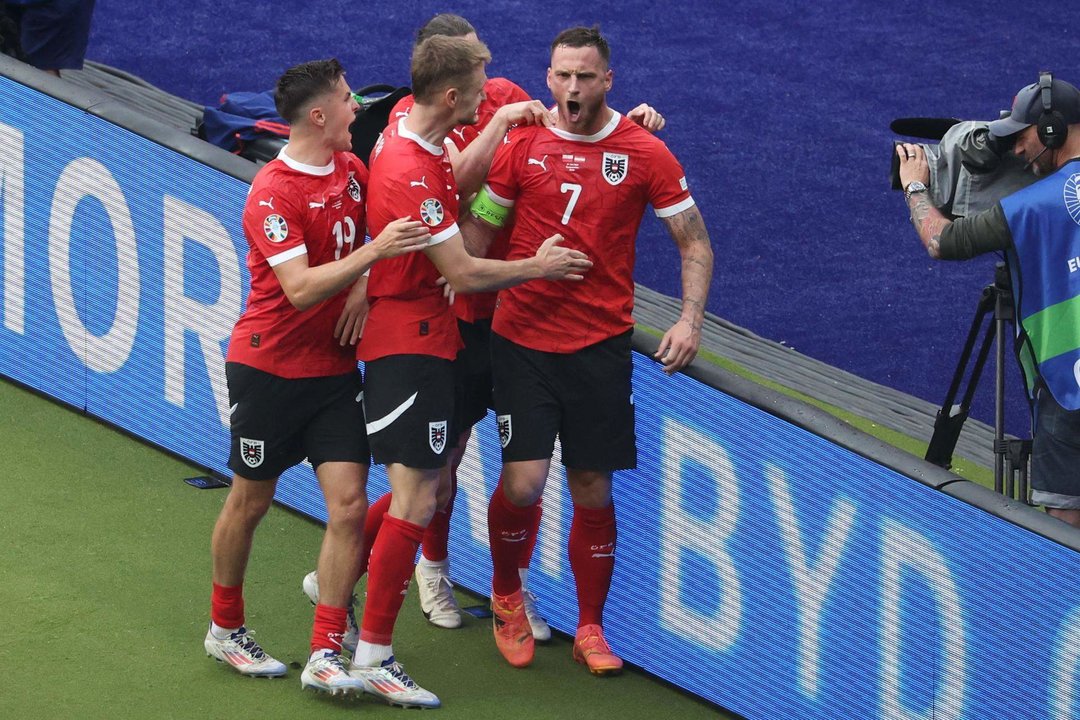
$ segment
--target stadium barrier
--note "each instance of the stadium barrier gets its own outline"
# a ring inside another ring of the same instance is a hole
[[[639,469],[616,476],[616,504],[621,528],[615,578],[606,616],[609,639],[629,663],[748,718],[1066,718],[1080,716],[1080,603],[1073,591],[1080,564],[1075,534],[1061,523],[887,446],[817,410],[700,363],[686,374],[667,378],[650,358],[657,341],[639,333],[635,340],[635,402],[638,409]],[[244,302],[246,275],[240,217],[253,165],[144,117],[134,110],[0,56],[0,374],[218,474],[226,474],[227,399],[222,365],[227,338]],[[485,513],[498,473],[499,446],[492,417],[480,425],[463,465],[451,544],[455,580],[482,594],[490,585]],[[571,573],[564,556],[572,506],[559,478],[553,478],[544,497],[543,525],[529,580],[554,628],[571,633],[577,618]],[[283,476],[276,499],[316,519],[326,518],[310,468],[299,467]],[[385,474],[374,468],[371,497],[386,489]]]

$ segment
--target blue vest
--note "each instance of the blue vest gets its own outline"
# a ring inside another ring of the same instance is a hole
[[[1013,240],[1013,246],[1008,252],[1017,322],[1017,338],[1022,364],[1028,372],[1034,370],[1060,405],[1069,410],[1080,410],[1080,163],[1074,160],[1067,163],[1055,173],[1000,200]]]

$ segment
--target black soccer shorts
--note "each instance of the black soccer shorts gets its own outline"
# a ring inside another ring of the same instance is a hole
[[[290,379],[276,376],[242,364],[226,362],[226,376],[231,410],[230,419],[231,445],[228,465],[237,475],[254,480],[270,480],[307,458],[316,469],[323,462],[352,462],[370,465],[370,452],[365,432],[362,403],[363,380],[359,371],[336,376]]]
[[[551,458],[557,434],[562,444],[562,464],[573,469],[606,472],[636,467],[635,422],[632,389],[631,330],[573,353],[562,354],[533,350],[516,344],[493,332],[491,341],[495,407],[504,463]]]

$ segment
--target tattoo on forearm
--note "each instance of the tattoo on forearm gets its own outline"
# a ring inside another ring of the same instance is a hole
[[[679,250],[681,258],[683,313],[690,316],[683,318],[694,331],[700,331],[704,312],[705,301],[711,281],[713,266],[713,253],[710,240],[701,215],[695,206],[664,220],[669,231]]]
[[[929,255],[936,258],[940,256],[940,238],[943,228],[949,222],[930,202],[924,192],[915,196],[911,205],[911,220],[917,231]]]

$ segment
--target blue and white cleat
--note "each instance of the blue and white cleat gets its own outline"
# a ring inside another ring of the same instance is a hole
[[[382,699],[391,705],[409,708],[431,709],[440,707],[441,703],[437,696],[421,687],[407,674],[402,666],[391,657],[378,666],[359,666],[354,663],[349,668],[350,674],[364,683],[364,691]]]
[[[364,683],[350,674],[338,653],[331,650],[318,650],[312,654],[301,676],[301,684],[304,689],[310,688],[333,695],[342,694],[358,694],[364,691]]]
[[[237,631],[222,639],[216,638],[209,629],[204,641],[204,647],[208,656],[232,667],[241,674],[253,677],[280,677],[286,675],[286,666],[264,652],[248,630],[241,626]]]

